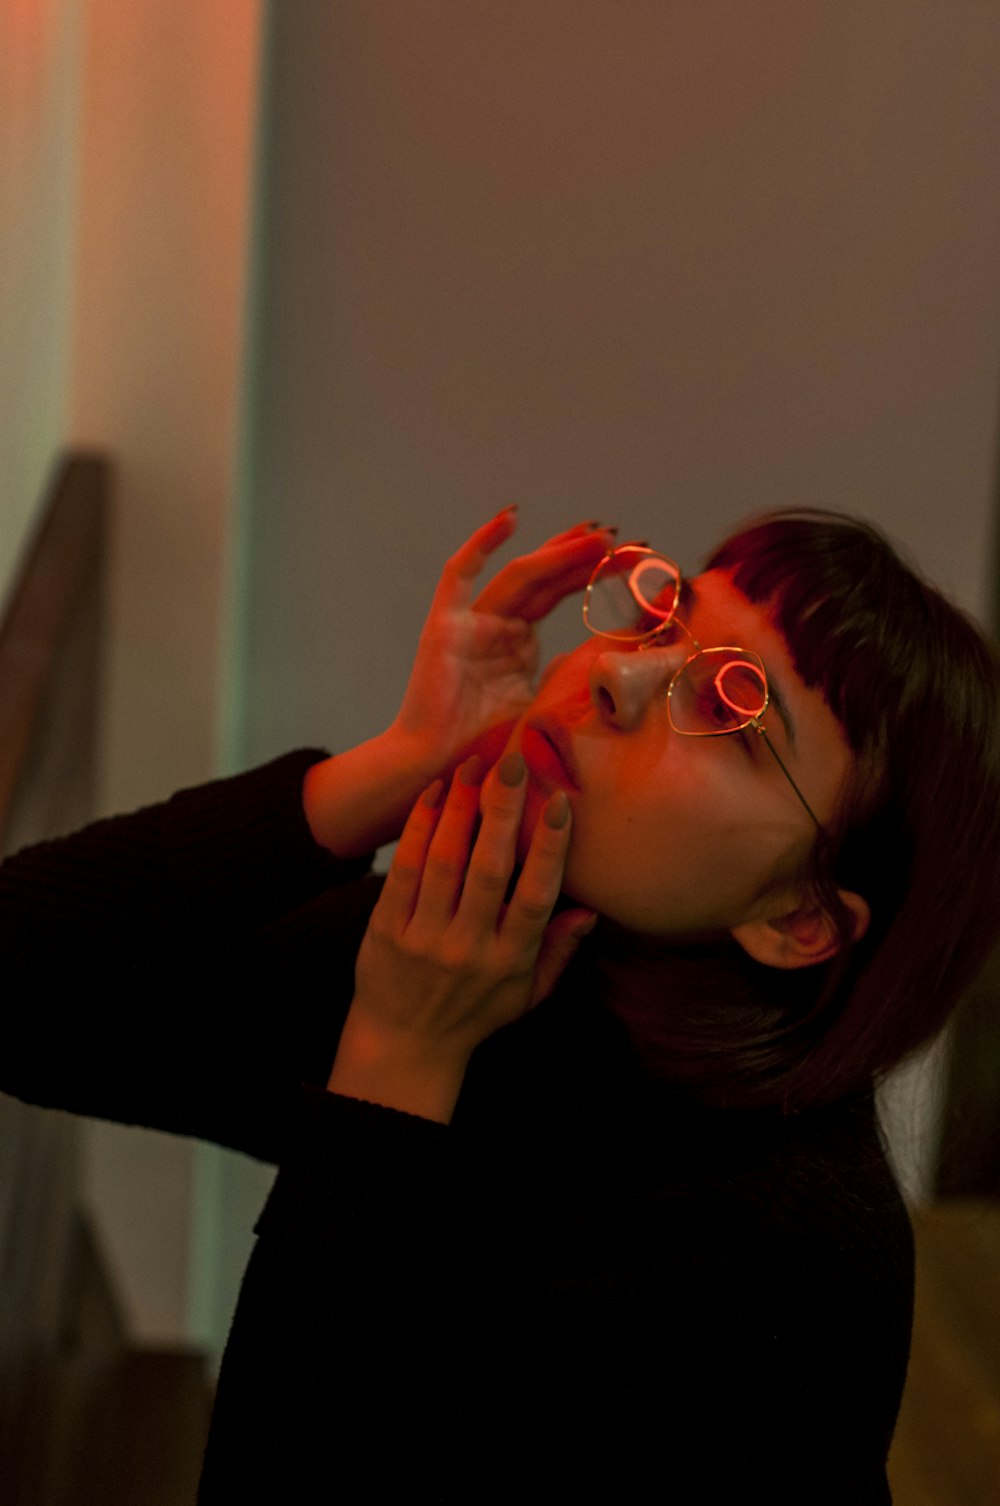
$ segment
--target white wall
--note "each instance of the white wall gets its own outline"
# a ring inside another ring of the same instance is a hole
[[[398,703],[408,654],[441,558],[479,521],[510,500],[521,502],[525,540],[536,541],[572,519],[600,516],[693,562],[735,519],[767,507],[809,502],[863,511],[882,523],[968,605],[984,603],[1000,370],[1000,29],[988,0],[916,7],[907,0],[808,5],[793,0],[612,4],[604,0],[394,3],[390,0],[307,1],[276,8],[262,268],[255,336],[256,399],[247,419],[251,460],[244,524],[249,586],[241,629],[242,758],[252,762],[298,739],[340,744],[383,725]]]
[[[261,6],[258,0],[88,0],[81,144],[81,191],[76,263],[72,438],[111,451],[117,467],[109,607],[109,645],[101,801],[104,811],[130,809],[214,774],[219,732],[220,639],[240,387]],[[90,1133],[89,1188],[138,1340],[166,1344],[201,1335],[198,1290],[214,1257],[194,1212],[208,1152],[177,1139],[95,1124]]]
[[[81,13],[80,0],[22,0],[21,4],[0,6],[0,609],[10,587],[65,436],[70,380],[70,302],[77,158]]]
[[[76,261],[73,438],[110,449],[118,465],[103,791],[105,808],[132,807],[212,774],[216,758],[219,638],[240,391],[260,16],[258,0],[180,0],[89,0],[86,38],[81,210]]]

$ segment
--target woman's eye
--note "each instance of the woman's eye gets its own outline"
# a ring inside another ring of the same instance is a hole
[[[699,718],[706,731],[716,731],[720,732],[732,730],[733,714],[711,686],[706,686],[699,700]]]

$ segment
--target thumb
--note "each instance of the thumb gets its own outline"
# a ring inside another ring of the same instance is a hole
[[[533,988],[528,1007],[533,1008],[552,993],[559,978],[572,958],[582,940],[594,929],[598,919],[597,913],[583,909],[575,909],[561,913],[547,927],[536,963]]]

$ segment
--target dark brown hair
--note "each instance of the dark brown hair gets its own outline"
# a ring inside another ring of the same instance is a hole
[[[616,1009],[653,1072],[687,1082],[702,1098],[733,1105],[776,1103],[792,1110],[831,1101],[864,1086],[934,1036],[984,964],[1000,932],[1000,668],[995,654],[974,625],[938,591],[916,576],[876,528],[837,513],[806,511],[770,515],[740,530],[711,555],[705,568],[725,570],[749,601],[765,605],[788,644],[797,672],[807,685],[819,689],[840,722],[856,760],[825,841],[817,842],[803,878],[837,923],[845,944],[833,962],[787,974],[752,963],[731,942],[708,948],[657,948],[606,928],[593,957]],[[861,893],[872,908],[868,934],[852,947],[837,887]]]

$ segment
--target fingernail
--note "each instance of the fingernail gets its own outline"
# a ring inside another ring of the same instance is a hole
[[[516,512],[518,509],[519,504],[515,503],[508,504],[508,505],[502,509],[500,511],[496,516],[499,518],[509,513]]]
[[[483,775],[483,760],[477,753],[461,764],[457,772],[457,776],[461,783],[467,786],[473,786],[481,782]]]
[[[509,787],[515,787],[520,784],[526,772],[526,765],[523,756],[518,752],[511,752],[504,755],[498,766],[498,776],[501,782]]]
[[[596,913],[591,915],[577,926],[572,933],[574,942],[580,942],[593,931],[597,923],[598,917]]]
[[[562,829],[567,824],[570,814],[568,799],[564,791],[560,790],[554,793],[547,803],[544,809],[544,816],[547,826],[553,829]]]
[[[424,805],[430,809],[435,809],[441,804],[444,788],[444,784],[443,780],[439,778],[434,781],[424,792],[422,799]]]

